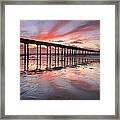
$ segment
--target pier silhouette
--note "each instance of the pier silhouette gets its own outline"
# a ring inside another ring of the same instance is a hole
[[[65,45],[52,43],[48,42],[39,41],[30,39],[20,38],[20,43],[24,44],[24,53],[20,55],[23,56],[24,64],[24,71],[39,72],[39,71],[50,70],[59,70],[66,67],[77,67],[75,66],[80,65],[87,64],[93,62],[98,62],[100,61],[99,57],[100,55],[100,51],[93,50],[82,48],[77,47],[73,46],[69,46]],[[36,62],[36,69],[32,70],[29,70],[29,62],[31,58],[29,57],[32,55],[36,55],[36,59],[34,59]],[[30,54],[30,50],[29,45],[30,45],[32,44],[36,45],[36,53],[34,54]],[[43,55],[46,56],[46,66],[44,70],[41,69],[42,61],[42,57]],[[42,53],[42,45],[46,46],[46,53]],[[52,51],[52,47],[54,48],[54,52]],[[92,57],[92,56],[96,56],[97,57]],[[54,65],[53,63],[54,61]]]

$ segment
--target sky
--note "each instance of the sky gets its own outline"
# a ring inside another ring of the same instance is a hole
[[[100,21],[98,20],[21,20],[20,23],[20,37],[25,38],[34,39],[40,41],[50,42],[58,44],[62,44],[66,45],[75,46],[77,47],[91,49],[96,50],[100,50]]]

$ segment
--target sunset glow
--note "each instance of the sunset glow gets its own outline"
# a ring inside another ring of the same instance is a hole
[[[29,38],[41,41],[52,42],[52,43],[69,45],[74,46],[96,50],[99,50],[100,48],[99,42],[100,36],[100,21],[98,20],[62,20],[21,20],[20,25],[20,36],[24,38]],[[32,48],[33,48],[33,46],[29,47]]]

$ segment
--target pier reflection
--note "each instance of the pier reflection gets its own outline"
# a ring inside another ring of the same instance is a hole
[[[58,70],[68,67],[77,67],[79,65],[86,65],[93,62],[95,63],[96,62],[100,62],[100,60],[99,56],[79,56],[81,57],[77,56],[65,56],[61,55],[59,56],[48,54],[50,55],[45,56],[47,55],[42,55],[42,56],[41,58],[39,54],[38,56],[40,57],[38,59],[37,56],[33,55],[29,55],[28,65],[27,66],[29,67],[26,67],[26,65],[24,61],[24,57],[22,55],[21,58],[21,73],[28,72],[34,72],[38,73],[43,71],[47,71]]]

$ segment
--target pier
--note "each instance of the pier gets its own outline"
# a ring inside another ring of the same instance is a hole
[[[23,43],[24,47],[24,55],[23,53],[24,59],[24,71],[29,71],[29,61],[30,55],[33,55],[29,52],[30,50],[29,45],[32,44],[36,45],[36,70],[40,70],[41,68],[41,63],[42,65],[41,61],[42,61],[41,59],[43,54],[42,52],[42,47],[41,47],[42,45],[46,46],[46,53],[44,53],[45,56],[46,54],[46,63],[47,65],[46,70],[49,69],[53,69],[51,66],[52,62],[52,58],[54,55],[54,65],[55,63],[54,69],[57,69],[63,67],[64,65],[64,67],[69,65],[73,65],[77,63],[79,63],[79,61],[87,63],[85,62],[91,62],[100,61],[97,59],[90,60],[86,58],[81,60],[80,60],[76,57],[83,56],[98,56],[100,55],[100,51],[90,50],[91,49],[80,48],[78,47],[65,45],[52,43],[48,42],[39,41],[30,39],[20,38],[20,43]],[[53,53],[52,48],[54,48],[54,52]],[[61,67],[60,65],[61,63]]]

